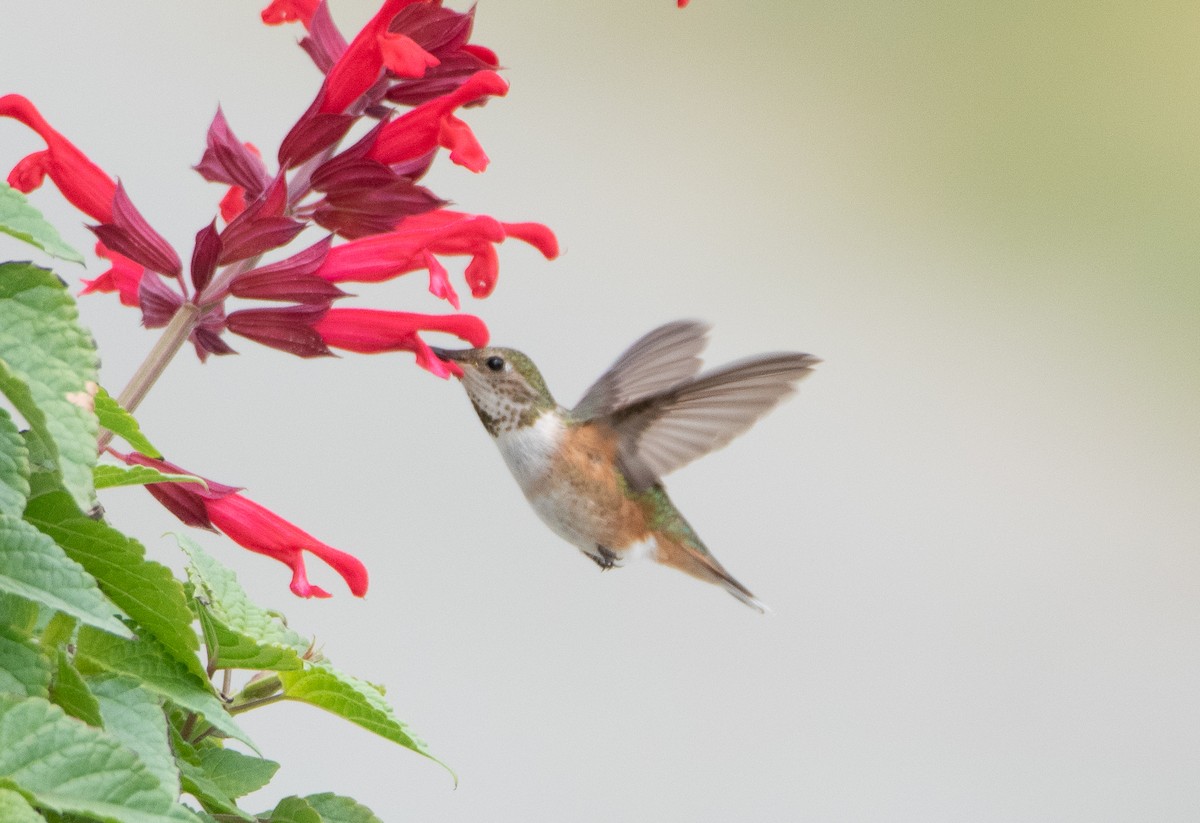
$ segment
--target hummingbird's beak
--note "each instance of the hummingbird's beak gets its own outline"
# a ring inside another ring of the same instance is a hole
[[[465,355],[472,349],[449,350],[431,346],[430,349],[439,359],[455,362],[461,362],[465,359]]]

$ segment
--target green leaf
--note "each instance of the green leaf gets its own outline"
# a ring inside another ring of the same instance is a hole
[[[234,799],[227,794],[223,788],[210,777],[201,765],[200,751],[184,740],[180,735],[174,719],[170,727],[171,741],[180,775],[183,791],[195,797],[206,811],[215,814],[232,815],[252,823],[256,819],[239,808]],[[210,737],[201,744],[200,748],[206,750],[216,747]]]
[[[381,692],[376,686],[337,670],[326,663],[313,663],[301,671],[286,671],[278,673],[285,697],[325,709],[385,738],[437,762],[449,771],[457,785],[457,778],[451,769],[428,752],[423,741],[412,736],[407,726],[397,718]]]
[[[0,627],[0,694],[4,693],[22,696],[47,697],[51,678],[51,662],[32,641],[11,637],[4,627]]]
[[[13,635],[23,637],[29,637],[33,632],[38,620],[38,608],[36,603],[21,597],[0,591],[0,625],[6,626]]]
[[[56,673],[50,689],[50,700],[62,708],[67,714],[93,726],[102,727],[103,722],[98,701],[70,660],[65,650],[59,650]]]
[[[202,478],[192,475],[163,473],[152,467],[139,465],[124,467],[107,464],[97,464],[93,470],[94,485],[96,489],[167,482],[195,483],[208,486]]]
[[[44,219],[40,212],[29,203],[23,194],[5,183],[0,182],[0,231],[29,244],[41,249],[52,256],[68,261],[82,264],[85,260],[80,254],[63,241],[56,229]]]
[[[0,695],[0,782],[19,791],[39,806],[60,812],[75,813],[113,823],[152,823],[196,821],[196,817],[162,789],[137,756],[106,733],[65,715],[59,707],[39,698],[17,699],[8,695]]]
[[[216,668],[236,668],[279,671],[299,669],[304,665],[301,657],[309,648],[309,642],[286,626],[279,618],[252,603],[237,581],[235,574],[215,560],[187,537],[176,534],[176,538],[190,559],[187,572],[201,617],[207,644],[214,658]]]
[[[168,741],[167,725],[159,697],[142,688],[137,680],[129,677],[104,675],[90,679],[89,686],[97,701],[104,726],[114,738],[138,755],[164,792],[172,796],[178,796],[180,787],[179,775]]]
[[[16,516],[20,516],[30,493],[29,478],[30,471],[27,448],[24,441],[7,411],[0,409],[0,513]]]
[[[53,272],[27,263],[0,264],[0,392],[4,393],[29,424],[31,431],[43,444],[54,462],[54,470],[81,509],[88,512],[95,502],[91,470],[96,461],[97,419],[91,411],[92,398],[89,389],[96,384],[97,357],[91,337],[79,324],[75,303]]]
[[[76,664],[85,672],[104,671],[128,675],[140,680],[143,687],[168,699],[181,708],[200,714],[207,722],[223,734],[240,740],[255,748],[253,744],[228,713],[213,691],[207,680],[192,673],[152,638],[142,637],[132,641],[120,639],[85,627],[79,631]]]
[[[139,453],[152,458],[162,458],[161,454],[150,442],[141,431],[138,421],[113,398],[102,386],[97,392],[95,398],[95,411],[101,427],[122,438]]]
[[[22,795],[15,791],[5,788],[0,788],[0,819],[6,823],[46,823],[45,818],[36,812],[28,803]]]
[[[142,545],[104,523],[84,516],[66,494],[59,492],[39,496],[30,501],[25,518],[54,541],[96,578],[105,594],[161,643],[171,655],[198,677],[207,678],[198,656],[199,643],[192,624],[194,618],[180,583],[164,565],[146,559]]]
[[[268,784],[279,768],[279,764],[273,761],[248,755],[226,748],[212,747],[199,751],[200,765],[211,780],[229,797],[235,799],[254,792]]]
[[[270,813],[265,813],[258,816],[268,818],[271,823],[322,823],[321,815],[304,799],[296,796],[283,798]]]
[[[76,618],[86,624],[127,637],[132,633],[115,616],[120,610],[106,599],[97,586],[94,578],[64,552],[55,542],[28,523],[0,513],[0,590],[32,600]]]
[[[325,823],[384,823],[370,809],[351,798],[327,792],[318,794],[309,795],[304,798],[311,808],[318,812]]]

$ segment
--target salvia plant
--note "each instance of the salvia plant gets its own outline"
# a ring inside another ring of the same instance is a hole
[[[81,294],[111,293],[159,335],[128,385],[111,395],[98,381],[98,355],[90,334],[79,323],[72,289],[53,270],[28,262],[0,263],[0,468],[0,821],[268,821],[366,823],[379,818],[353,799],[328,792],[283,798],[273,809],[247,811],[240,800],[268,784],[280,765],[262,755],[238,724],[240,714],[284,700],[309,702],[425,757],[434,757],[391,708],[379,687],[341,671],[301,633],[250,601],[233,574],[182,533],[174,538],[187,561],[183,580],[148,555],[141,542],[108,524],[97,491],[138,484],[187,526],[214,531],[288,566],[291,592],[300,597],[329,597],[306,575],[306,552],[332,567],[356,597],[368,591],[368,572],[359,558],[324,543],[229,485],[199,473],[200,455],[165,455],[171,432],[144,432],[132,415],[175,355],[189,347],[201,360],[234,354],[238,337],[306,358],[341,352],[411,352],[417,365],[444,378],[459,368],[434,356],[421,333],[446,332],[479,347],[489,336],[483,320],[463,312],[443,259],[462,255],[467,286],[474,297],[486,297],[497,283],[499,243],[516,238],[554,259],[557,240],[545,226],[452,210],[420,181],[443,150],[451,162],[480,173],[489,161],[463,114],[507,92],[495,52],[471,41],[474,10],[455,12],[436,0],[390,0],[350,39],[336,27],[325,2],[277,0],[261,13],[266,24],[299,23],[306,32],[299,44],[323,77],[313,99],[270,153],[240,139],[218,108],[194,171],[221,187],[212,221],[199,228],[187,255],[158,233],[123,186],[53,126],[31,101],[15,93],[0,97],[0,114],[36,132],[47,148],[17,161],[0,190],[0,230],[61,261],[84,262],[24,197],[48,179],[88,219],[107,270],[82,284]],[[417,271],[427,274],[430,293],[456,311],[437,314],[345,306],[341,283],[372,284]]]

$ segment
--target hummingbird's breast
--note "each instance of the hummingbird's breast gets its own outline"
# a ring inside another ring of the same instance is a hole
[[[553,531],[586,553],[594,555],[597,545],[619,554],[631,546],[646,543],[649,531],[645,508],[632,498],[616,466],[616,434],[596,424],[570,424],[554,412],[546,412],[531,424],[514,431],[500,433],[496,440],[506,463],[535,511]]]

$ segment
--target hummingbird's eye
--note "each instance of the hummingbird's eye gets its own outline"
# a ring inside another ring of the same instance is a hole
[[[499,372],[504,368],[505,362],[500,356],[492,356],[485,361],[485,365],[491,370],[495,372]]]

